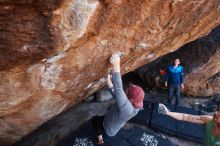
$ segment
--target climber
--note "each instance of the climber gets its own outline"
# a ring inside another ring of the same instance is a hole
[[[180,89],[181,91],[180,86],[183,90],[184,88],[184,83],[183,85],[184,77],[184,68],[180,65],[180,61],[177,57],[174,61],[174,64],[169,66],[167,69],[166,81],[165,82],[165,87],[168,87],[169,91],[168,92],[168,101],[167,101],[170,105],[172,102],[172,97],[175,90],[176,100],[175,104],[178,105],[180,102]]]
[[[214,114],[213,116],[206,115],[198,116],[186,114],[184,113],[170,112],[165,105],[161,104],[159,104],[159,110],[158,108],[159,113],[161,113],[165,115],[175,119],[177,120],[189,122],[197,124],[205,124],[204,129],[205,127],[204,131],[205,135],[204,134],[203,146],[220,146],[220,103],[217,105],[219,105],[217,110]]]
[[[110,108],[110,109],[105,116],[97,117],[96,116],[93,120],[94,128],[96,129],[96,133],[98,137],[98,144],[104,144],[103,135],[112,137],[116,135],[119,130],[124,126],[127,121],[136,115],[139,111],[139,110],[143,108],[144,90],[143,92],[142,88],[136,85],[131,85],[127,88],[126,93],[123,91],[123,87],[122,82],[120,71],[120,54],[117,52],[111,56],[110,61],[110,62],[113,66],[112,81],[111,80],[111,76],[109,73],[106,80],[109,89],[116,101],[116,104]]]

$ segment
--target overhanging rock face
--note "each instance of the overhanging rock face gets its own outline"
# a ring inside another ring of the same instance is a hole
[[[163,75],[162,77],[159,72],[161,69],[165,69],[176,59],[174,58],[179,58],[181,61],[185,71],[185,89],[183,90],[186,94],[196,96],[211,96],[216,94],[220,94],[220,26],[216,27],[210,34],[199,39],[195,41],[189,43],[185,45],[176,51],[161,57],[137,70],[137,72],[143,80],[144,80],[149,84],[154,86],[163,87],[165,79]]]
[[[138,0],[134,1],[120,0],[105,0],[101,1],[95,0],[43,0],[34,1],[29,0],[15,1],[4,0],[0,2],[0,27],[1,25],[0,61],[0,145],[10,145],[35,129],[43,123],[97,90],[104,85],[104,77],[110,66],[108,62],[111,52],[118,51],[125,52],[121,62],[123,74],[144,65],[161,56],[177,49],[184,44],[206,34],[220,23],[220,0],[183,1],[176,0],[158,1],[150,1]]]

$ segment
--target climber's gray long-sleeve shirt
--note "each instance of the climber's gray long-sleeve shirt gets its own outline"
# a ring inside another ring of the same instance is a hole
[[[107,113],[104,119],[103,125],[105,131],[108,136],[115,136],[120,129],[124,126],[127,121],[133,117],[138,113],[139,109],[135,108],[134,107],[128,99],[124,91],[123,92],[123,87],[122,82],[121,75],[119,72],[115,72],[112,76],[113,84],[114,88],[113,95],[116,100],[116,105],[113,106]]]

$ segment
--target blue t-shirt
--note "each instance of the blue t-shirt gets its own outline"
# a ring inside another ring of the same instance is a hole
[[[175,69],[173,65],[170,65],[167,70],[167,72],[166,81],[167,81],[169,85],[181,85],[183,83],[184,79],[184,68],[180,65],[178,65]]]

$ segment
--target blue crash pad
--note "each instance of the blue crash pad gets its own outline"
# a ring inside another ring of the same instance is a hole
[[[176,136],[190,140],[200,143],[201,143],[204,136],[203,127],[203,125],[190,123],[188,122],[179,121],[167,116],[158,113],[158,107],[159,103],[151,103],[149,102],[144,104],[144,106],[145,110],[140,112],[140,113],[131,120],[131,122],[134,122],[138,124],[147,126],[148,125],[153,129],[175,136]],[[180,106],[170,105],[168,104],[166,105],[170,111],[184,113],[195,115],[199,115],[199,112],[191,108],[184,107]],[[145,124],[148,123],[150,124]]]
[[[158,108],[159,104],[157,103],[155,103],[153,107],[153,109],[151,118],[150,127],[152,127],[152,128],[157,130],[162,131],[169,134],[174,135],[176,134],[176,122],[178,122],[174,119],[170,117],[162,115],[158,113]],[[175,111],[175,106],[171,105],[166,105],[169,110],[171,111]]]
[[[195,124],[183,121],[177,121],[177,130],[176,135],[180,137],[184,138],[198,142],[200,142],[201,143],[204,136],[203,127],[203,125],[199,124]],[[176,108],[176,112],[185,113],[193,115],[199,115],[198,111],[195,110],[190,108],[183,107],[177,106]]]

